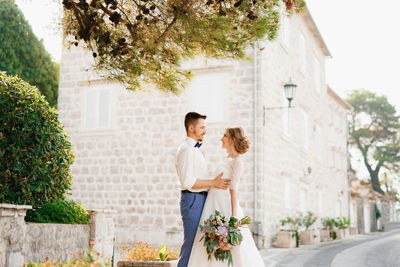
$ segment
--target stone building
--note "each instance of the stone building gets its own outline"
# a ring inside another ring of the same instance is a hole
[[[60,73],[59,100],[59,116],[72,142],[76,160],[72,167],[73,178],[72,199],[82,202],[87,208],[116,209],[116,243],[146,241],[155,244],[164,242],[172,246],[179,246],[183,237],[179,207],[179,195],[174,160],[176,148],[184,140],[185,134],[183,119],[186,112],[195,111],[207,114],[207,136],[203,145],[210,167],[218,166],[226,156],[219,143],[226,127],[239,125],[243,127],[252,142],[252,148],[244,157],[246,167],[241,184],[240,201],[245,212],[257,222],[258,245],[269,246],[278,228],[279,220],[298,211],[313,211],[320,216],[348,215],[347,142],[346,111],[350,108],[325,83],[325,60],[330,54],[308,10],[303,14],[284,18],[279,36],[275,41],[260,41],[255,49],[247,50],[253,61],[220,61],[200,57],[185,63],[185,67],[192,69],[196,75],[187,89],[179,96],[154,91],[148,92],[134,92],[125,90],[120,84],[102,79],[90,69],[92,62],[91,53],[75,47],[63,50]],[[282,88],[290,79],[298,86],[292,109],[267,109],[276,106],[288,106]]]

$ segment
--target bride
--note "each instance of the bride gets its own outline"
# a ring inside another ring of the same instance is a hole
[[[223,215],[228,218],[232,216],[236,217],[240,220],[244,216],[236,194],[240,191],[240,179],[242,175],[243,167],[241,156],[249,150],[249,140],[244,134],[243,129],[239,127],[225,129],[225,133],[221,140],[223,149],[226,149],[228,155],[227,170],[227,177],[231,177],[231,185],[229,191],[225,190],[212,188],[209,190],[200,221],[200,225],[218,210]],[[263,267],[264,264],[260,254],[255,244],[249,229],[242,226],[241,231],[243,238],[240,246],[234,246],[232,249],[233,267]],[[203,241],[199,241],[203,235],[198,228],[189,259],[188,267],[228,267],[228,261],[217,261],[213,256],[209,261]]]

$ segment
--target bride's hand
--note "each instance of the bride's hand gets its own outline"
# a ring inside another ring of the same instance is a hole
[[[230,185],[230,179],[223,179],[222,177],[223,173],[222,171],[213,181],[213,187],[220,189],[227,189]]]

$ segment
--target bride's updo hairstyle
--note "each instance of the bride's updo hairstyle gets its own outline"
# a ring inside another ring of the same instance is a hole
[[[229,134],[229,135],[233,141],[233,144],[235,149],[239,154],[243,154],[247,152],[249,150],[250,146],[250,142],[248,138],[244,135],[244,132],[242,128],[240,127],[234,127],[232,128],[228,128],[227,130]]]

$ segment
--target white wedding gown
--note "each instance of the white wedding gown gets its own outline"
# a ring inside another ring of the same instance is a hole
[[[240,245],[232,248],[233,267],[264,267],[264,263],[252,237],[250,230],[246,226],[241,228],[243,239]],[[209,190],[203,210],[201,218],[199,223],[201,224],[210,217],[210,215],[215,214],[215,210],[217,210],[228,219],[232,215],[231,202],[229,190],[222,190],[213,188]],[[217,261],[213,256],[209,261],[206,249],[203,245],[203,240],[199,242],[199,241],[203,235],[198,228],[189,260],[188,267],[228,267],[228,261]],[[228,177],[231,178],[231,188],[237,191],[238,193],[240,178],[242,174],[243,166],[242,160],[239,155],[238,157],[232,159],[228,159],[224,172],[224,177]],[[238,204],[236,217],[240,219],[244,216],[240,205]]]

